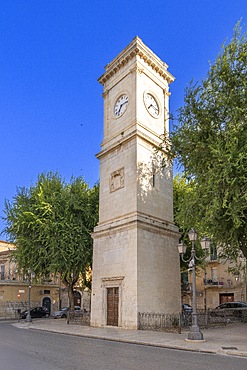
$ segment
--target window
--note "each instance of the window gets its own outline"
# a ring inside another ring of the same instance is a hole
[[[152,187],[155,187],[156,183],[156,182],[155,179],[156,181],[156,177],[155,173],[153,173],[152,178]]]
[[[215,267],[211,268],[211,279],[213,283],[216,283],[218,281],[217,276],[217,268],[213,268]]]
[[[1,265],[1,280],[5,280],[5,265]]]
[[[213,243],[210,247],[210,261],[218,260],[217,259],[217,248]]]
[[[190,286],[188,276],[188,272],[182,272],[181,275],[181,285],[182,291],[186,291],[190,289]]]

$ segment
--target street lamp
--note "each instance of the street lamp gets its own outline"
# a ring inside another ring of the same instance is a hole
[[[31,292],[32,284],[32,280],[35,276],[35,274],[30,270],[32,269],[28,269],[28,306],[26,320],[24,321],[28,322],[32,322],[30,310],[31,310]]]
[[[203,340],[203,334],[202,334],[198,325],[197,307],[196,298],[196,260],[200,260],[201,259],[196,256],[196,252],[194,246],[195,242],[197,239],[197,234],[195,230],[191,229],[188,233],[188,235],[189,239],[192,244],[191,255],[189,259],[184,261],[183,256],[186,251],[186,246],[182,243],[181,242],[178,246],[178,250],[181,257],[184,262],[189,262],[189,266],[192,270],[192,281],[193,301],[192,324],[192,325],[189,332],[188,337],[189,340]],[[208,243],[205,242],[205,243],[201,245],[203,249],[209,248],[208,247]]]
[[[207,293],[206,287],[207,281],[207,277],[206,266],[204,266],[204,310],[206,315],[207,305],[207,297],[206,293]],[[211,240],[205,236],[204,237],[200,242],[201,246],[201,247],[205,252],[206,255],[206,253],[206,252],[210,247]],[[205,257],[207,256],[205,255]]]

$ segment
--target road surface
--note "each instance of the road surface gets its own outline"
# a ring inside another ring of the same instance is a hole
[[[12,326],[10,322],[0,322],[0,370],[113,370],[210,370],[214,369],[221,370],[240,370],[247,369],[247,358],[225,356],[221,355],[199,353],[187,351],[169,349],[95,339],[60,334],[28,329],[23,329]]]

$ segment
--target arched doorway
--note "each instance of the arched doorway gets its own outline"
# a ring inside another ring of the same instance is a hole
[[[50,297],[44,297],[42,300],[42,306],[47,308],[49,312],[50,315],[51,311],[51,301]]]
[[[74,291],[74,306],[78,306],[81,307],[81,295],[79,291]]]

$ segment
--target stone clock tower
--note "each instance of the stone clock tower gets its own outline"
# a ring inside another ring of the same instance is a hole
[[[178,313],[180,309],[180,281],[179,258],[177,248],[179,233],[173,222],[173,200],[171,168],[167,167],[162,170],[160,165],[165,159],[166,153],[158,153],[154,151],[160,143],[162,135],[169,130],[168,119],[169,84],[175,79],[167,70],[168,66],[163,62],[137,37],[105,68],[105,72],[98,80],[104,87],[104,137],[101,151],[97,156],[100,161],[100,197],[99,222],[94,231],[92,298],[91,307],[91,326],[116,326],[138,329],[138,313]]]

